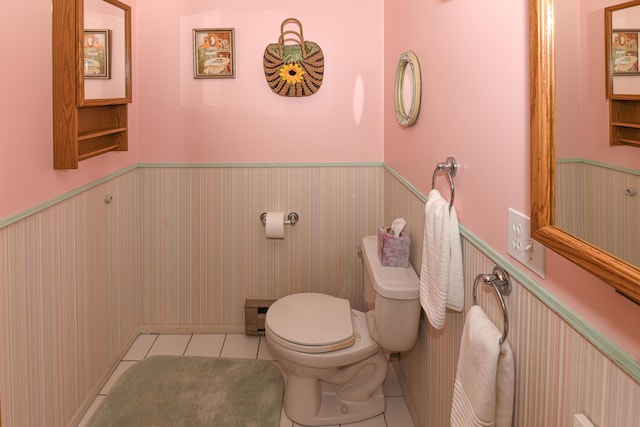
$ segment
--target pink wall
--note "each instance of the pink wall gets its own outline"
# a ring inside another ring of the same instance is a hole
[[[454,155],[461,166],[455,179],[457,212],[463,226],[501,254],[507,257],[508,225],[508,207],[525,213],[529,212],[529,47],[528,0],[507,2],[491,0],[486,2],[424,1],[407,1],[402,8],[391,2],[385,3],[385,161],[426,195],[430,189],[432,173],[436,164],[445,160],[448,155]],[[640,330],[634,326],[640,322],[640,308],[614,292],[612,288],[547,249],[547,280],[531,276],[562,302],[574,310],[640,361]],[[423,87],[421,112],[415,125],[409,129],[401,128],[395,121],[393,102],[393,77],[400,52],[409,48],[417,54],[422,69]],[[448,184],[445,178],[439,178],[437,186],[444,192]]]
[[[528,37],[528,9],[526,0],[506,3],[497,1],[475,5],[468,3],[445,1],[408,2],[407,7],[399,8],[388,2],[385,11],[386,45],[385,74],[385,161],[425,194],[430,190],[432,173],[436,164],[453,154],[461,165],[455,181],[457,194],[456,207],[465,226],[482,237],[490,245],[497,248],[505,248],[507,209],[512,207],[524,212],[528,211],[529,178]],[[416,123],[412,128],[402,128],[395,121],[393,101],[393,77],[400,52],[412,49],[420,59],[423,87],[421,112]],[[441,176],[438,182],[445,188],[448,182]]]
[[[164,2],[160,8],[157,2],[138,0],[137,6],[138,19],[135,43],[139,48],[135,64],[135,97],[138,101],[140,144],[140,161],[148,162],[383,162],[383,138],[382,107],[384,41],[382,0],[348,2],[333,0],[317,3],[280,1],[267,3],[258,0],[219,2],[204,1]],[[302,22],[305,38],[319,43],[325,55],[325,77],[319,92],[308,98],[285,98],[272,93],[265,80],[262,65],[262,56],[266,45],[277,42],[281,21],[293,16]],[[192,28],[235,27],[237,66],[235,79],[193,79]]]

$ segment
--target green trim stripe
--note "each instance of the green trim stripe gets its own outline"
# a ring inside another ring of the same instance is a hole
[[[414,186],[403,178],[400,174],[388,165],[384,163],[384,168],[404,185],[408,189],[417,197],[423,202],[426,203],[427,197]]]
[[[558,163],[568,164],[573,163],[580,163],[587,164],[604,168],[617,171],[634,175],[640,176],[640,170],[628,168],[593,160],[582,158],[560,158],[556,159],[557,164]]]
[[[381,167],[385,164],[381,162],[353,162],[341,163],[337,162],[331,163],[304,163],[299,163],[164,163],[160,164],[156,163],[139,163],[136,167],[145,168],[290,168],[313,167]]]
[[[133,170],[137,169],[138,165],[133,165],[81,186],[68,192],[64,193],[49,200],[38,204],[19,213],[0,220],[0,229],[8,226],[66,200],[76,196],[95,187],[110,181]]]

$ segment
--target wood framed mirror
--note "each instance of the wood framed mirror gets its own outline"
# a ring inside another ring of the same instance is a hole
[[[640,301],[640,268],[611,254],[605,250],[571,234],[556,226],[556,74],[555,37],[554,0],[530,0],[530,76],[531,142],[531,181],[530,185],[532,236],[543,244],[610,284],[620,292],[635,301]]]

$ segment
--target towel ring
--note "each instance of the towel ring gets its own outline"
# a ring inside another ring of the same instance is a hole
[[[512,292],[512,287],[509,275],[504,270],[497,266],[495,266],[493,270],[493,274],[478,274],[475,279],[473,289],[473,295],[474,305],[478,305],[477,298],[477,286],[482,278],[485,285],[490,285],[495,290],[500,302],[502,309],[504,318],[503,333],[499,341],[500,345],[505,341],[508,334],[509,328],[508,314],[503,295],[508,295]]]
[[[449,206],[449,211],[453,207],[455,195],[455,189],[453,179],[457,172],[458,165],[454,157],[449,156],[445,163],[438,163],[433,173],[432,178],[432,190],[435,186],[436,175],[441,171],[445,171],[449,180],[451,194],[451,198]]]

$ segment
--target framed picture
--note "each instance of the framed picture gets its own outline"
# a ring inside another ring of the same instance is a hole
[[[103,30],[85,30],[83,39],[84,57],[84,78],[110,79],[110,51],[109,47],[110,35],[110,30],[105,29]]]
[[[629,29],[612,30],[612,40],[611,59],[613,67],[613,75],[639,75],[638,60],[638,46],[640,30]]]
[[[235,51],[234,28],[219,28],[217,29],[193,29],[194,57],[194,78],[235,78]]]

